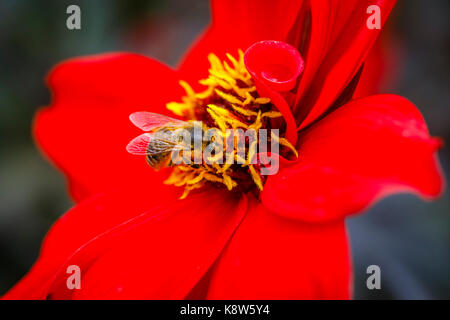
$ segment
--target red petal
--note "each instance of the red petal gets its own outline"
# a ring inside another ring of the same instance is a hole
[[[360,98],[375,94],[383,93],[383,89],[394,87],[399,78],[399,76],[404,66],[404,62],[403,49],[400,43],[391,30],[389,26],[385,27],[370,52],[364,64],[363,70],[355,92],[353,98]]]
[[[130,155],[126,151],[127,144],[140,133],[129,120],[130,114],[136,111],[149,110],[165,114],[165,103],[179,100],[182,93],[179,87],[176,73],[158,62],[142,56],[131,54],[110,54],[80,58],[67,61],[57,66],[49,75],[48,82],[53,95],[53,101],[51,106],[40,111],[35,122],[35,136],[42,149],[69,178],[72,194],[77,201],[110,187],[122,184],[126,181],[136,183],[147,182],[156,177],[143,158]]]
[[[82,281],[83,286],[80,291],[75,292],[74,299],[184,299],[215,261],[223,249],[241,220],[247,209],[245,196],[239,202],[227,192],[217,192],[190,198],[164,209],[165,213],[163,217],[138,227],[129,234],[115,241],[116,245],[98,259],[87,271]]]
[[[80,248],[102,234],[138,216],[152,207],[156,207],[162,203],[174,201],[177,197],[172,188],[162,185],[157,188],[143,189],[128,189],[97,195],[86,200],[77,205],[60,218],[49,231],[43,243],[39,259],[28,274],[7,294],[6,298],[14,299],[18,298],[41,299],[45,298],[49,287],[57,271],[69,257]]]
[[[250,45],[258,41],[270,39],[273,40],[286,40],[289,30],[294,23],[296,19],[303,2],[302,0],[295,1],[289,0],[228,0],[226,1],[216,0],[211,1],[212,13],[212,24],[199,39],[187,54],[180,65],[180,69],[185,79],[193,83],[198,80],[207,76],[209,64],[207,59],[207,55],[212,52],[224,59],[227,52],[235,55],[238,49],[246,50]]]
[[[370,16],[365,12],[370,5],[379,5],[381,12],[381,24],[383,26],[396,0],[371,0],[357,1],[351,0],[339,5],[337,1],[331,1],[321,2],[322,6],[312,1],[312,21],[317,16],[320,21],[329,19],[328,27],[316,27],[320,29],[316,36],[317,40],[313,40],[309,50],[306,55],[306,66],[304,75],[300,84],[300,88],[298,92],[296,105],[297,119],[302,122],[300,128],[305,127],[320,117],[333,103],[360,68],[376,39],[380,31],[376,29],[372,30],[367,28],[367,20]],[[328,18],[331,14],[334,18]],[[317,10],[314,9],[317,4]]]
[[[311,225],[283,218],[268,211],[258,201],[252,201],[249,211],[212,271],[210,286],[208,294],[208,299],[347,299],[350,295],[350,280],[351,270],[344,221],[339,221],[331,224]]]
[[[54,226],[47,238],[39,260],[27,277],[6,295],[5,299],[28,298],[44,298],[48,295],[55,299],[66,298],[87,298],[91,299],[128,298],[150,299],[155,298],[183,298],[195,285],[210,267],[220,253],[247,209],[245,198],[238,206],[238,200],[228,193],[214,191],[193,195],[182,201],[177,201],[170,195],[161,193],[154,197],[149,194],[142,193],[136,194],[106,195],[79,205]],[[66,282],[68,276],[65,272],[68,265],[80,265],[82,275],[81,290],[72,291],[67,289]],[[108,267],[101,267],[106,262]]]
[[[334,219],[363,210],[383,196],[399,192],[411,192],[419,194],[426,198],[438,196],[443,188],[443,184],[440,167],[435,153],[441,144],[438,140],[429,136],[425,123],[419,111],[406,99],[393,95],[377,95],[354,101],[347,104],[325,117],[299,136],[300,145],[299,150],[300,160],[292,167],[281,168],[277,175],[268,177],[261,199],[265,205],[283,215],[308,221],[318,221]]]
[[[347,21],[349,15],[354,7],[354,3],[338,1],[321,0],[323,1],[310,1],[310,10],[311,18],[309,34],[309,41],[303,57],[306,61],[305,69],[302,76],[297,93],[297,97],[296,104],[299,109],[298,102],[304,95],[307,89],[309,89],[316,73],[334,40],[333,35],[340,31],[343,23]],[[306,110],[299,110],[299,112],[306,112]],[[357,0],[353,0],[355,3]],[[337,24],[341,26],[339,28]]]

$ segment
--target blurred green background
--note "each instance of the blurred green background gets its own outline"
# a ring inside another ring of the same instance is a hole
[[[209,21],[209,3],[205,0],[178,1],[174,0],[110,0],[80,1],[50,0],[42,1],[20,0],[1,0],[0,5],[0,295],[21,278],[37,258],[41,241],[52,223],[72,205],[66,194],[64,179],[37,151],[30,134],[33,115],[37,108],[49,104],[49,94],[42,79],[55,63],[73,56],[121,50],[147,54],[174,66],[184,51]],[[410,195],[394,196],[382,201],[364,215],[348,219],[355,271],[355,299],[413,299],[450,298],[450,200],[447,192],[438,202],[426,203]],[[447,16],[450,11],[450,2],[446,0],[400,0],[392,15],[396,44],[402,47],[401,71],[386,92],[400,94],[412,100],[422,111],[432,134],[450,141],[450,21]],[[72,4],[80,5],[82,13],[82,29],[70,31],[66,27],[66,7]],[[372,264],[381,266],[381,290],[367,290],[366,285],[366,267]],[[447,177],[449,172],[450,156],[448,148],[444,148],[439,154]]]

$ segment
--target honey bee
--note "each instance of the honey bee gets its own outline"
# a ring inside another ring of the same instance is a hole
[[[175,151],[185,150],[191,147],[194,140],[203,137],[196,137],[198,130],[194,130],[194,122],[178,120],[167,116],[149,112],[136,112],[131,115],[130,119],[133,124],[140,129],[146,132],[133,139],[127,146],[127,151],[132,154],[137,155],[145,155],[148,163],[153,169],[157,171],[161,169],[172,165],[172,153]],[[187,130],[191,138],[188,142],[179,135],[179,129]],[[199,134],[202,134],[201,129]]]

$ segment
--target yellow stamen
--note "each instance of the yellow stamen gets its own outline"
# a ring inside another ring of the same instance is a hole
[[[254,156],[256,155],[257,145],[257,141],[253,141],[251,145],[250,146],[248,154],[247,163],[252,163],[253,161]]]
[[[209,104],[208,107],[209,108],[213,110],[216,114],[224,116],[229,116],[230,114],[230,112],[226,109],[213,104]]]
[[[213,92],[214,89],[211,87],[206,90],[200,93],[195,94],[195,98],[201,100],[208,98]]]
[[[197,184],[185,187],[184,191],[182,195],[179,199],[181,200],[186,198],[190,192],[191,191],[195,189],[198,189],[204,186],[204,182],[199,182],[201,183],[197,183]]]
[[[253,102],[254,100],[253,96],[248,92],[245,93],[246,97],[246,100],[242,103],[241,104],[241,105],[246,106]]]
[[[195,95],[195,93],[191,86],[186,82],[182,80],[180,81],[179,82],[179,83],[183,88],[185,90],[188,97],[194,97]]]
[[[211,53],[208,55],[208,59],[211,65],[211,68],[214,70],[223,70],[223,68],[222,64],[220,60],[215,54]]]
[[[249,165],[249,169],[253,180],[261,192],[263,190],[263,186],[262,183],[261,178],[257,171],[255,170],[253,165]]]
[[[205,173],[205,171],[202,171],[201,173],[194,178],[186,182],[186,184],[188,184],[192,185],[197,183],[201,181],[202,180]]]
[[[296,157],[298,157],[298,153],[295,147],[286,139],[282,137],[279,137],[272,132],[271,135],[271,137],[277,141],[280,144],[287,147],[294,153]]]
[[[226,142],[230,133],[226,129],[252,129],[256,131],[269,124],[264,118],[272,119],[282,117],[281,113],[273,109],[270,98],[264,97],[259,97],[251,77],[245,66],[243,50],[239,50],[237,59],[228,53],[226,55],[229,61],[222,61],[214,54],[209,54],[208,59],[210,63],[209,76],[198,82],[207,88],[197,94],[192,87],[185,81],[179,81],[186,93],[181,102],[171,102],[167,104],[167,108],[177,115],[192,120],[206,120],[203,124],[203,130],[205,131],[211,128],[219,128]],[[191,191],[202,187],[210,183],[223,184],[228,190],[232,190],[238,186],[243,176],[251,178],[258,189],[263,191],[263,180],[254,163],[257,155],[258,134],[248,147],[238,151],[238,142],[235,137],[233,144],[233,150],[230,154],[226,154],[226,145],[220,146],[224,152],[219,152],[205,160],[201,164],[176,166],[169,177],[164,183],[184,187],[184,191],[180,199],[186,198]],[[286,139],[272,135],[281,145],[290,149],[298,156],[297,151]],[[220,163],[226,155],[224,164]],[[191,151],[191,159],[195,158]]]
[[[254,123],[249,126],[249,129],[253,129],[257,131],[261,128],[262,125],[261,120],[261,111],[258,111],[257,117]]]
[[[241,128],[243,128],[247,129],[248,127],[248,125],[236,119],[228,119],[227,122],[229,122],[233,128],[234,129]]]
[[[223,179],[215,175],[209,173],[205,173],[204,178],[207,180],[212,182],[216,182],[223,183]]]
[[[210,115],[211,117],[223,132],[225,132],[227,128],[226,124],[222,117],[216,113],[210,108],[208,108],[207,111]]]
[[[231,54],[227,53],[226,55],[227,57],[233,65],[233,66],[235,69],[239,69],[240,67],[239,63]]]
[[[230,84],[234,85],[236,84],[236,80],[225,72],[226,71],[221,72],[213,70],[210,70],[210,74],[229,83]]]
[[[270,103],[271,99],[270,101],[270,98],[258,97],[260,98],[257,98],[253,101],[257,104],[266,104]]]
[[[237,183],[231,179],[232,178],[225,174],[223,176],[223,181],[226,186],[227,186],[228,190],[232,190],[235,185],[236,187]]]
[[[257,112],[247,109],[240,107],[237,106],[233,104],[232,107],[235,110],[245,116],[257,116]]]
[[[232,104],[242,104],[242,102],[234,96],[230,94],[225,93],[217,89],[215,89],[215,93],[223,99],[228,102]]]
[[[183,103],[171,102],[169,103],[167,103],[166,108],[171,111],[176,115],[181,116],[185,115],[186,112],[191,109],[189,105]]]
[[[280,112],[274,111],[269,111],[264,113],[263,112],[262,117],[275,118],[282,117],[282,114]]]

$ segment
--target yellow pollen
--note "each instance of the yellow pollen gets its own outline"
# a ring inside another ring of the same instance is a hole
[[[253,141],[253,142],[250,146],[248,154],[247,163],[251,163],[256,154],[257,146],[257,141]]]
[[[249,169],[252,177],[255,183],[261,192],[263,189],[263,187],[260,175],[259,174],[255,169],[253,165],[249,165]]]
[[[214,89],[212,87],[200,93],[197,93],[195,96],[196,99],[201,100],[205,99],[210,96],[213,92]]]
[[[185,103],[184,103],[171,102],[166,105],[167,109],[171,111],[176,115],[181,116],[185,115],[186,112],[190,110]]]
[[[185,89],[186,93],[188,96],[189,97],[194,97],[195,95],[195,93],[191,86],[186,82],[182,80],[178,82],[180,83],[179,84]]]
[[[282,114],[280,112],[274,111],[268,111],[270,112],[266,112],[262,114],[262,117],[275,118],[282,117]]]
[[[245,116],[257,116],[258,113],[254,111],[239,107],[235,105],[232,105],[232,108],[238,112]]]
[[[224,138],[224,145],[220,146],[225,151],[230,133],[227,129],[253,129],[257,131],[270,125],[270,119],[283,117],[281,113],[276,110],[268,97],[259,97],[252,79],[245,66],[243,50],[238,50],[238,59],[227,52],[226,56],[230,62],[222,61],[214,54],[207,55],[210,65],[208,77],[198,82],[207,88],[197,93],[186,81],[179,81],[186,93],[181,102],[169,102],[166,107],[175,114],[184,117],[189,120],[200,120],[204,123],[203,130],[219,128]],[[186,198],[191,191],[201,188],[209,183],[222,185],[228,190],[233,190],[248,178],[259,191],[263,191],[263,180],[255,161],[257,157],[257,139],[252,141],[249,146],[245,146],[244,154],[235,151],[239,138],[234,135],[233,150],[230,154],[223,152],[212,155],[201,164],[189,165],[184,164],[175,166],[165,184],[184,187],[184,191],[180,199]],[[298,156],[297,151],[285,138],[272,136],[282,145],[288,148]],[[247,183],[245,188],[249,188]]]
[[[216,113],[222,116],[229,116],[230,114],[230,112],[224,108],[222,107],[217,106],[213,104],[209,104],[208,107],[209,108]]]
[[[279,144],[287,147],[294,153],[297,158],[298,158],[298,153],[294,146],[286,139],[281,137],[276,136],[272,131],[271,137],[276,140],[277,140]]]
[[[225,93],[217,89],[215,89],[215,93],[226,101],[232,104],[242,104],[242,101],[235,97],[234,95]]]
[[[215,112],[210,108],[208,108],[207,111],[218,126],[221,130],[223,132],[225,132],[227,128],[226,124],[223,118]]]

